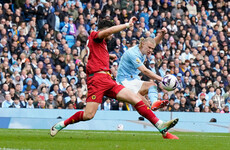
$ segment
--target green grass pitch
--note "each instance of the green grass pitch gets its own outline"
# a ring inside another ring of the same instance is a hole
[[[200,133],[178,132],[172,132],[176,135],[181,139],[177,140],[167,140],[163,139],[159,133],[155,132],[144,132],[122,131],[83,131],[63,130],[54,137],[50,137],[49,130],[35,130],[13,129],[0,129],[0,150],[230,150],[230,134],[224,133]]]

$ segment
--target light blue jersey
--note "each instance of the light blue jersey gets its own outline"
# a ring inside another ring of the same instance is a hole
[[[140,52],[139,47],[139,45],[137,45],[131,48],[126,51],[125,52],[122,56],[120,61],[119,64],[117,75],[117,79],[116,79],[118,83],[120,83],[126,79],[129,81],[132,80],[136,79],[140,79],[138,75],[140,72],[137,68],[143,65],[144,61],[145,61],[146,55],[144,55]]]

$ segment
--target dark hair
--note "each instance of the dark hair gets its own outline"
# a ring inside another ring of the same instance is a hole
[[[203,102],[204,100],[207,101],[204,97],[202,100]]]
[[[27,100],[32,99],[30,100],[34,100],[32,96],[31,98],[30,94],[27,99]]]
[[[42,86],[44,87],[41,87],[41,91],[45,88],[46,90],[46,86]]]
[[[58,86],[59,88],[59,85],[57,84],[53,84],[53,88],[54,86]],[[57,80],[58,80],[58,79],[57,78]]]
[[[82,88],[82,85],[78,83],[77,86],[77,88]]]
[[[78,68],[83,67],[84,70],[84,67],[81,63],[78,67]]]
[[[86,98],[88,97],[86,95],[82,95],[81,99]]]
[[[100,20],[98,24],[98,30],[105,28],[107,28],[111,27],[115,25],[113,21],[112,23],[112,21],[103,19],[104,20]]]

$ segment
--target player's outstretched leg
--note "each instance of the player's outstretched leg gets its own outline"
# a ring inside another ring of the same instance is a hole
[[[54,136],[60,131],[68,125],[71,124],[76,123],[80,121],[83,121],[83,117],[84,111],[80,111],[76,113],[72,116],[64,121],[59,122],[53,126],[52,127],[50,130],[50,135],[53,136]]]
[[[160,133],[163,133],[161,134],[165,136],[167,135],[167,131],[171,128],[175,126],[179,120],[178,118],[165,122],[164,122],[156,117],[154,113],[145,105],[143,101],[140,101],[134,106],[139,113],[140,114],[147,119],[158,129]]]
[[[98,108],[99,103],[95,102],[87,102],[85,109],[85,111],[79,111],[69,118],[64,121],[62,121],[56,124],[51,128],[50,133],[51,136],[55,136],[58,132],[70,124],[72,124],[76,123],[80,121],[84,121],[92,119],[96,113],[96,112]]]
[[[156,116],[149,107],[147,107],[143,101],[139,99],[139,97],[128,89],[127,88],[123,88],[117,95],[117,99],[120,100],[122,100],[129,103],[133,104],[135,108],[138,112],[141,115],[150,121],[162,134],[166,134],[166,133],[168,130],[176,125],[179,119],[178,118],[171,120],[167,122],[164,122],[156,117]]]

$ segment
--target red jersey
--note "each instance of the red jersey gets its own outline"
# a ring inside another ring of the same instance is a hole
[[[109,64],[109,54],[107,48],[107,44],[105,40],[98,39],[98,33],[101,31],[92,31],[88,38],[87,45],[89,51],[89,55],[87,64],[86,69],[86,74],[88,75],[96,72],[103,71],[110,71]]]

